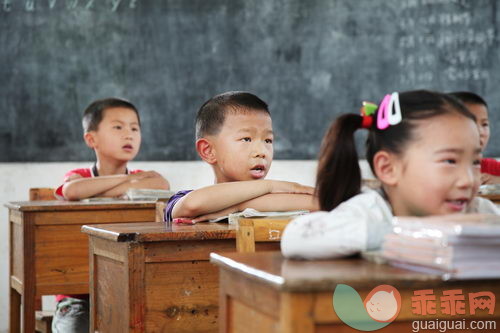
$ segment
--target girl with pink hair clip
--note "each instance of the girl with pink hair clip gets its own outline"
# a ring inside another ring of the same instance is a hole
[[[320,154],[316,184],[316,189],[321,211],[299,217],[288,225],[282,237],[281,246],[284,256],[312,259],[332,258],[380,248],[384,236],[391,231],[393,216],[421,216],[457,213],[481,213],[500,214],[500,210],[490,201],[476,196],[480,182],[480,170],[481,150],[478,130],[474,115],[452,96],[432,91],[418,90],[386,95],[378,106],[370,103],[363,105],[362,114],[343,114],[335,120],[324,137]],[[373,173],[382,184],[378,190],[361,189],[361,173],[353,134],[359,129],[369,130],[366,145],[366,157]]]

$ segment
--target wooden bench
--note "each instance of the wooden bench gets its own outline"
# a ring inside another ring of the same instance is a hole
[[[29,191],[29,201],[43,201],[47,200],[48,201],[53,200],[57,200],[54,193],[55,193],[55,189],[53,188],[30,188]]]
[[[54,311],[36,311],[35,317],[36,319],[35,328],[36,332],[45,333],[51,333],[51,327],[54,314]]]

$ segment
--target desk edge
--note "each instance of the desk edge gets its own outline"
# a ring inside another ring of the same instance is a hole
[[[238,262],[234,260],[219,254],[212,252],[210,255],[210,262],[218,266],[222,269],[226,269],[230,270],[234,272],[239,272],[243,274],[250,279],[259,281],[264,282],[272,287],[277,289],[282,290],[284,285],[284,280],[282,277],[274,275],[252,267]]]
[[[107,230],[101,228],[97,228],[90,225],[83,225],[80,232],[88,234],[88,235],[117,242],[134,242],[137,237],[137,233],[119,233]]]

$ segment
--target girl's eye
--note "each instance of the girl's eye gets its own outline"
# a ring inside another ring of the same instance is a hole
[[[139,131],[139,128],[132,128],[132,131],[137,131],[135,132]]]
[[[454,159],[446,159],[444,162],[448,164],[456,164],[456,160]]]
[[[272,144],[273,142],[273,140],[271,139],[266,139],[265,142],[269,144]]]
[[[240,140],[246,142],[251,142],[251,138],[247,137],[243,138]]]
[[[113,126],[114,129],[118,129],[118,130],[122,129],[122,127],[118,125]]]

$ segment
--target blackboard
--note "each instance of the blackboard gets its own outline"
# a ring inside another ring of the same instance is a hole
[[[137,160],[193,160],[197,158],[194,148],[194,117],[199,106],[212,95],[230,90],[245,90],[253,92],[269,103],[276,133],[275,159],[316,159],[322,137],[330,121],[340,113],[357,111],[362,100],[378,101],[383,94],[391,91],[424,88],[446,91],[469,90],[479,93],[489,102],[493,137],[485,155],[500,156],[500,146],[494,143],[500,135],[500,88],[499,7],[496,0],[156,0],[0,0],[0,161],[76,161],[93,159],[93,154],[83,143],[80,119],[83,109],[94,99],[112,96],[127,98],[138,106],[142,119],[143,144]]]

